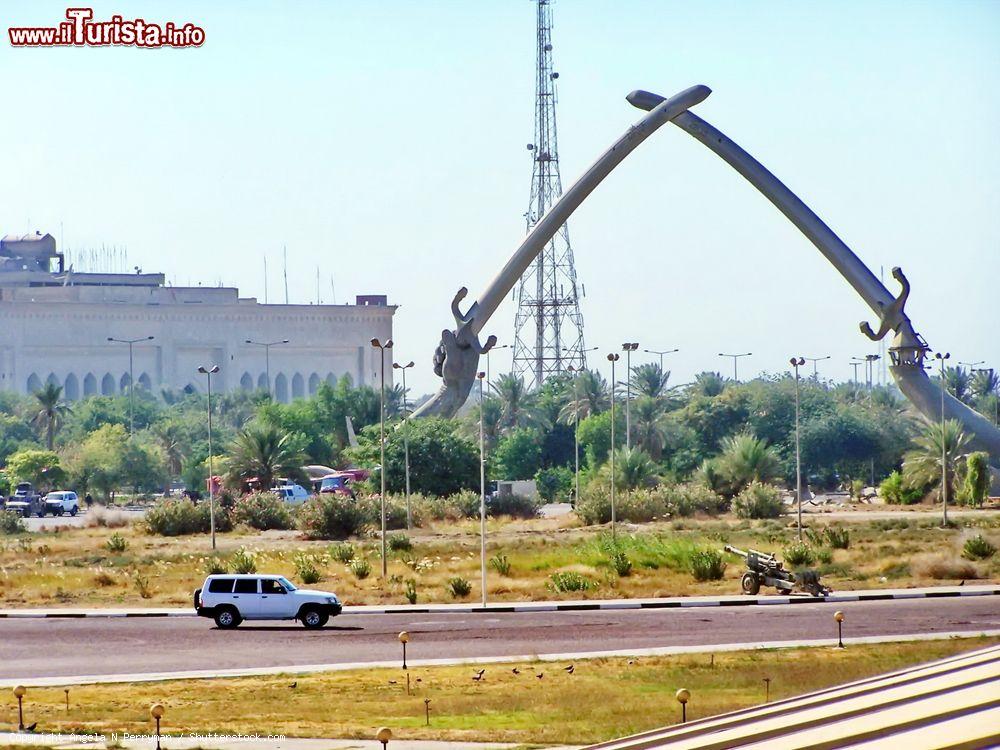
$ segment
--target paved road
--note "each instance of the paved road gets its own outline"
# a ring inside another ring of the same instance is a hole
[[[1000,596],[914,600],[654,610],[510,613],[449,613],[341,616],[322,631],[307,631],[297,624],[273,623],[245,624],[235,631],[218,631],[210,620],[198,618],[161,618],[0,620],[0,679],[282,666],[394,660],[399,657],[398,631],[407,630],[412,635],[407,655],[412,659],[507,656],[823,638],[836,636],[832,614],[837,608],[846,612],[845,637],[1000,629]]]

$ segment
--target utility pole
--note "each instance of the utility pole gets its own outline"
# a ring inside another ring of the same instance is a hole
[[[751,351],[746,353],[736,354],[731,354],[719,353],[719,357],[728,357],[733,359],[734,377],[734,382],[739,382],[738,377],[738,371],[737,364],[739,359],[743,357],[747,357],[752,355]]]
[[[659,363],[661,371],[663,371],[664,359],[664,355],[677,352],[680,350],[676,348],[674,349],[661,351],[644,349],[643,351],[646,353],[654,354],[659,356]]]
[[[814,379],[818,380],[817,362],[820,361],[831,359],[830,355],[820,357],[799,357],[805,361],[811,361],[813,364],[813,375]]]
[[[480,500],[480,525],[481,547],[481,586],[482,604],[485,608],[487,604],[486,542],[486,511],[485,452],[483,398],[483,380],[486,374],[482,371],[477,374],[480,394],[479,405],[480,416],[479,423],[480,463],[481,495]]]
[[[626,404],[626,448],[630,449],[631,445],[630,440],[631,433],[630,418],[631,384],[631,370],[630,359],[631,353],[637,349],[639,343],[624,343],[622,347],[626,354],[626,387],[627,391]],[[617,385],[612,382],[612,389]]]
[[[610,409],[611,421],[610,463],[611,483],[610,491],[611,505],[611,524],[612,540],[616,541],[616,512],[615,499],[616,491],[615,458],[615,364],[620,358],[619,353],[607,354],[607,359],[611,362],[612,376],[611,381],[612,381]]]
[[[803,534],[802,519],[802,485],[800,439],[800,380],[799,367],[805,364],[806,359],[802,357],[792,357],[789,363],[794,367],[795,385],[795,443],[796,465],[796,487],[798,538],[801,543]]]
[[[413,367],[415,363],[412,361],[405,365],[400,365],[394,362],[393,369],[397,369],[401,371],[402,378],[403,398],[403,412],[404,454],[405,480],[406,506],[407,518],[407,528],[412,530],[412,523],[411,502],[409,454],[408,449],[409,417],[407,408],[406,370]]]
[[[209,469],[208,486],[210,498],[210,527],[212,550],[216,549],[214,488],[215,490],[214,473],[214,462],[212,442],[212,431],[213,425],[211,376],[218,373],[220,369],[218,365],[212,365],[208,367],[199,366],[196,371],[207,376],[207,401]]]
[[[248,339],[244,342],[250,345],[263,347],[265,352],[267,388],[269,396],[272,396],[271,377],[270,373],[269,356],[270,348],[277,345],[288,344],[290,340],[286,339],[268,342],[258,342]]]
[[[383,344],[378,338],[373,338],[370,343],[375,348],[379,349],[381,357],[380,398],[380,473],[381,486],[380,490],[381,512],[381,568],[383,581],[387,574],[386,484],[385,448],[385,356],[386,350],[391,350],[394,342],[390,339]]]
[[[942,502],[943,516],[942,527],[948,527],[948,482],[947,459],[946,423],[945,408],[945,360],[950,359],[950,353],[937,352],[934,357],[939,361],[940,371],[941,413],[942,470]]]
[[[129,433],[130,439],[134,434],[134,372],[133,345],[141,341],[147,341],[155,339],[151,335],[134,339],[119,339],[112,337],[108,337],[107,341],[118,343],[127,344],[129,349]]]

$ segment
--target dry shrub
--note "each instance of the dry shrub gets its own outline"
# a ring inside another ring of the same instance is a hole
[[[976,568],[969,562],[953,557],[940,555],[923,557],[913,563],[912,570],[919,577],[930,578],[936,580],[957,580],[976,579],[978,575]]]
[[[102,587],[107,587],[115,585],[117,582],[114,576],[105,570],[100,568],[98,568],[94,578],[95,585]]]

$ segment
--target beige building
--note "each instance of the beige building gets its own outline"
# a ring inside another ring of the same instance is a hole
[[[37,234],[0,239],[0,389],[29,394],[49,381],[63,386],[67,400],[99,394],[110,395],[127,391],[129,379],[129,345],[108,340],[138,340],[132,347],[132,369],[137,385],[158,393],[161,388],[205,390],[205,377],[197,372],[198,366],[218,364],[221,370],[213,379],[213,391],[267,388],[269,367],[274,398],[284,402],[314,393],[320,384],[349,374],[355,384],[378,384],[380,364],[379,351],[370,345],[371,338],[390,339],[395,308],[381,295],[359,297],[356,305],[304,305],[260,304],[255,298],[240,298],[235,287],[165,287],[163,274],[122,274],[78,273],[66,268],[52,236]],[[259,342],[289,341],[269,348],[245,343],[248,339]]]

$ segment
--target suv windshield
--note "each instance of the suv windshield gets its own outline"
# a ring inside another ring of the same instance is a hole
[[[278,577],[278,581],[284,586],[287,591],[293,591],[297,589],[295,585],[286,578],[282,577]]]

